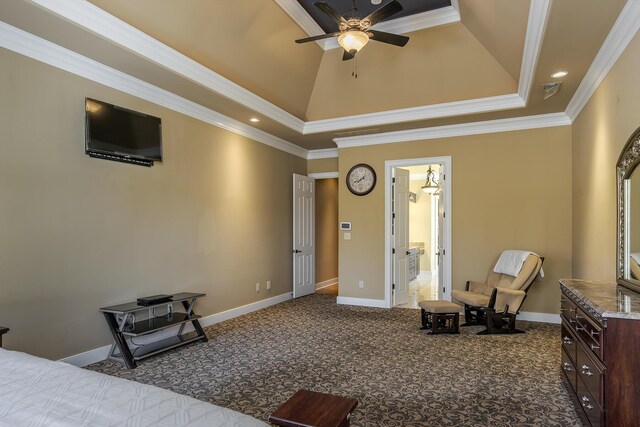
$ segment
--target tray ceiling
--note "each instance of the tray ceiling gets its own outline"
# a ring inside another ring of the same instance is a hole
[[[296,45],[293,40],[308,35],[281,5],[282,0],[256,2],[252,0],[225,1],[193,0],[185,3],[172,0],[94,0],[61,5],[57,0],[16,0],[2,4],[0,20],[8,25],[0,29],[12,37],[0,38],[1,46],[33,57],[17,38],[24,37],[19,29],[31,34],[56,45],[72,56],[78,54],[154,87],[174,97],[175,106],[193,102],[194,117],[206,116],[206,121],[263,140],[287,141],[306,149],[332,148],[336,137],[414,129],[560,112],[564,111],[622,9],[626,1],[568,0],[552,2],[545,0],[461,0],[454,2],[462,21],[412,32],[406,48],[368,44],[359,55],[358,80],[351,77],[352,65],[341,61],[339,50],[324,50],[316,44]],[[550,74],[561,69],[569,71],[557,96],[543,101],[541,85],[551,79]],[[45,62],[83,75],[64,63],[64,54]],[[250,125],[248,119],[256,115],[262,121]],[[149,95],[152,102],[158,97]]]

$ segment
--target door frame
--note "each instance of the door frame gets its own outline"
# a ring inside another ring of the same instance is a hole
[[[440,157],[414,158],[412,159],[390,160],[385,161],[385,303],[384,307],[389,308],[393,308],[392,293],[393,274],[392,265],[393,260],[392,253],[392,249],[393,241],[391,233],[392,228],[391,224],[392,220],[392,168],[434,164],[444,164],[446,177],[444,190],[446,195],[444,208],[446,217],[444,229],[444,247],[445,251],[443,276],[445,284],[445,298],[451,300],[451,294],[452,266],[451,262],[452,256],[451,244],[452,202],[452,156],[442,156]]]

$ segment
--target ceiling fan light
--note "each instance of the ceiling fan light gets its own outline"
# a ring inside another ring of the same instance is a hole
[[[342,33],[338,38],[338,42],[348,53],[353,51],[358,52],[367,44],[369,40],[369,36],[365,32],[361,31],[352,30]]]

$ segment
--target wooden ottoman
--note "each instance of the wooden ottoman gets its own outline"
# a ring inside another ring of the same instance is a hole
[[[356,399],[338,396],[301,389],[297,392],[277,409],[269,418],[269,422],[278,426],[293,427],[348,427],[350,424],[350,415],[359,403]]]
[[[431,329],[428,335],[437,334],[459,334],[459,314],[461,307],[454,303],[444,300],[426,300],[417,303],[421,310],[421,317],[422,325],[421,329]]]

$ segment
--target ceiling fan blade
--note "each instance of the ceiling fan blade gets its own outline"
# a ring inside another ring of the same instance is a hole
[[[368,30],[367,33],[371,34],[371,40],[375,41],[389,44],[401,47],[405,46],[409,40],[409,37],[375,30]]]
[[[321,1],[322,2],[316,2],[313,4],[327,15],[332,18],[335,22],[339,24],[343,22],[346,22],[346,19],[339,14],[332,6],[325,2]]]
[[[323,35],[314,36],[306,38],[295,40],[296,43],[303,43],[324,39],[334,37],[340,35],[340,32],[334,32],[336,33],[321,34]]]
[[[375,11],[362,20],[369,20],[371,27],[377,23],[385,20],[399,12],[403,10],[402,6],[397,0],[393,0]]]
[[[343,58],[342,59],[343,61],[350,60],[354,58],[355,58],[356,52],[354,51],[349,52],[345,50],[343,54]]]

